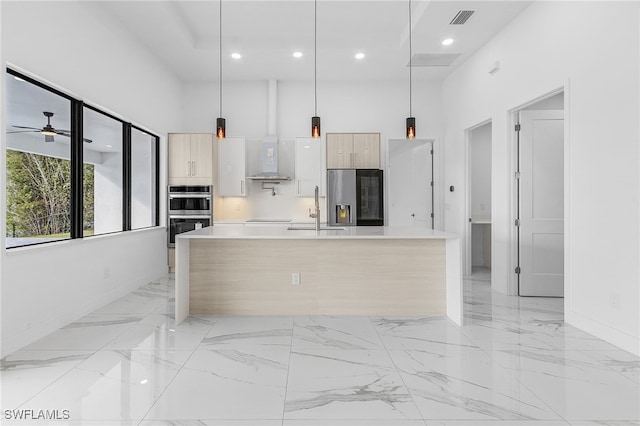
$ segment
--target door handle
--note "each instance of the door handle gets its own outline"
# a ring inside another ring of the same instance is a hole
[[[415,217],[415,213],[413,213],[412,212],[411,217]]]

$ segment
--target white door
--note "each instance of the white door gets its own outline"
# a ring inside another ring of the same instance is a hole
[[[519,112],[520,131],[519,136],[519,285],[519,295],[524,296],[539,296],[562,297],[564,293],[564,173],[564,128],[563,111],[532,110]]]
[[[389,226],[426,226],[433,229],[433,208],[432,203],[433,197],[432,141],[409,140],[389,140],[389,162],[387,170],[388,182],[389,214]]]

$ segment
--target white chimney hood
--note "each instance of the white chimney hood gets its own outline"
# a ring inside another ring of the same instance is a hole
[[[268,129],[269,135],[264,138],[262,142],[262,150],[261,154],[262,168],[262,172],[256,175],[247,178],[253,180],[272,181],[287,181],[292,178],[280,175],[278,171],[278,142],[276,134],[277,130],[277,80],[269,80],[268,85]]]
[[[256,175],[247,177],[252,180],[274,181],[287,181],[291,179],[290,177],[281,175],[278,171],[278,142],[276,136],[268,136],[263,139],[261,152],[262,172]]]

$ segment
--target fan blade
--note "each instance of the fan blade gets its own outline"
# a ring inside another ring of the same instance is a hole
[[[25,126],[20,126],[12,125],[9,127],[12,127],[22,129],[28,129],[37,131],[41,131],[41,129],[40,128],[36,128]]]
[[[39,133],[39,130],[21,130],[19,131],[9,131],[5,132],[8,134],[17,133]]]
[[[57,134],[62,135],[67,137],[71,137],[71,132],[68,130],[56,130]],[[83,138],[83,141],[86,143],[90,143],[94,142],[92,140],[87,138]]]
[[[54,136],[50,135],[45,135],[45,142],[54,142]]]

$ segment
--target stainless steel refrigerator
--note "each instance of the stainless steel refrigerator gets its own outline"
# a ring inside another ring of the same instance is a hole
[[[383,171],[371,169],[329,169],[327,175],[329,226],[384,226],[383,178]]]

